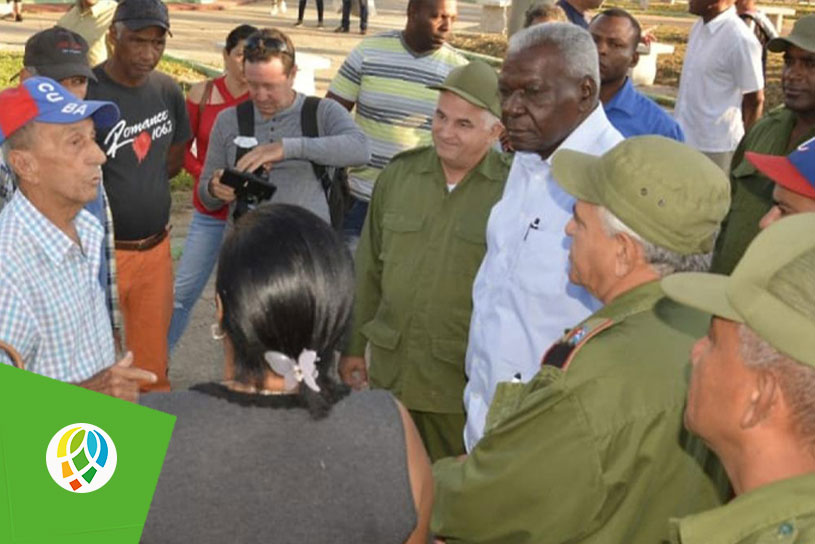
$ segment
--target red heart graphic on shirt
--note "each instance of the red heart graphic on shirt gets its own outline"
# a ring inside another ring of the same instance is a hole
[[[146,156],[150,148],[151,144],[151,137],[147,131],[143,131],[133,140],[132,144],[134,152],[140,164]]]

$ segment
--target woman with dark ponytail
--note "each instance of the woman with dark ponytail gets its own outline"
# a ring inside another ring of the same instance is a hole
[[[269,204],[244,215],[226,239],[220,254],[216,283],[218,324],[213,325],[213,337],[223,343],[226,381],[198,385],[187,391],[142,396],[141,403],[178,416],[141,542],[372,542],[378,543],[426,542],[433,491],[429,463],[416,429],[403,407],[385,391],[350,393],[347,387],[334,380],[330,373],[350,318],[354,288],[352,260],[341,239],[325,222],[301,207]]]

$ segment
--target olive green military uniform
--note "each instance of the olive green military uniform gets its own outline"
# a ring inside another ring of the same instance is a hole
[[[689,353],[694,341],[705,333],[710,316],[665,299],[657,280],[637,287],[621,295],[565,335],[544,357],[542,370],[527,384],[500,383],[489,413],[485,435],[465,461],[446,459],[434,464],[435,500],[431,530],[451,544],[460,542],[654,544],[668,539],[668,518],[704,510],[720,504],[717,487],[702,468],[717,469],[719,464],[699,440],[682,431]]]
[[[731,184],[731,210],[722,225],[722,230],[716,244],[711,272],[728,275],[742,256],[750,242],[759,233],[759,221],[773,205],[772,195],[774,183],[760,172],[743,156],[746,151],[774,155],[786,155],[797,146],[815,135],[815,130],[809,131],[798,141],[787,143],[796,121],[796,114],[784,106],[773,111],[760,120],[745,136],[740,143],[734,155],[730,176]]]
[[[472,305],[471,298],[472,284],[486,249],[486,226],[491,208],[500,199],[511,161],[505,155],[490,149],[480,163],[449,192],[438,155],[432,147],[423,147],[398,154],[378,177],[356,256],[357,291],[352,336],[346,354],[362,356],[367,342],[371,343],[369,380],[372,387],[388,389],[411,411],[431,459],[464,453],[462,432],[465,420],[462,399],[465,382],[464,364]]]
[[[766,485],[737,497],[727,504],[716,509],[671,522],[672,544],[815,544],[815,474],[807,474]]]

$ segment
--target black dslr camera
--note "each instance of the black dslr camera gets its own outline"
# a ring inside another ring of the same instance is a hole
[[[246,212],[254,208],[259,204],[272,198],[276,190],[276,186],[257,173],[264,171],[260,168],[254,172],[246,172],[230,168],[226,168],[223,173],[220,180],[223,184],[231,187],[235,190],[236,200],[236,204],[233,213],[233,219],[237,220],[242,215]]]

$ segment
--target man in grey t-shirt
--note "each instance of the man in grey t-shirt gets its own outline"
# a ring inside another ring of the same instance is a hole
[[[289,37],[276,29],[263,29],[248,38],[244,50],[244,70],[253,107],[255,147],[236,162],[237,146],[234,140],[239,136],[237,108],[231,107],[220,113],[210,134],[209,147],[199,187],[199,195],[204,206],[213,210],[235,200],[234,190],[220,181],[223,169],[234,165],[237,169],[251,172],[262,166],[268,170],[268,179],[278,187],[270,202],[295,204],[310,210],[328,222],[330,216],[325,194],[321,183],[314,174],[312,162],[331,167],[340,167],[363,164],[369,159],[368,140],[343,107],[332,100],[322,100],[317,109],[317,124],[320,137],[304,137],[301,125],[301,111],[305,97],[293,90],[296,67],[294,46]]]

